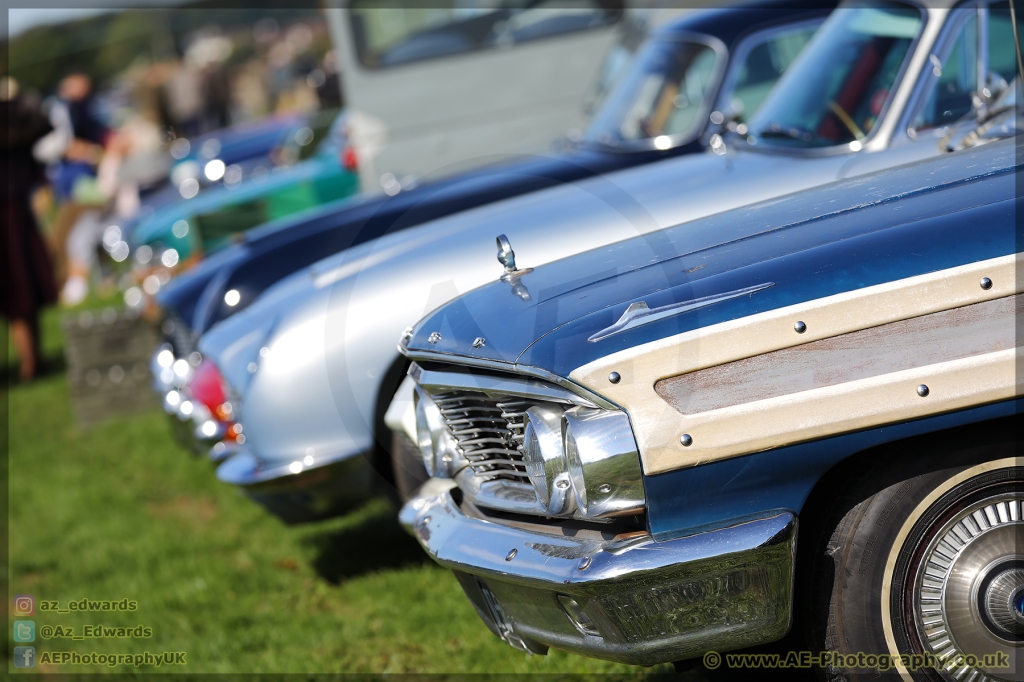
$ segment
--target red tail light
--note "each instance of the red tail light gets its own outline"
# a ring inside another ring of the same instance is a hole
[[[358,158],[354,147],[350,146],[346,146],[343,150],[341,156],[341,161],[344,168],[350,171],[355,171],[358,167]]]
[[[196,370],[195,374],[189,385],[189,389],[194,399],[199,401],[203,404],[219,419],[226,421],[230,420],[230,408],[224,388],[223,378],[216,366],[208,360],[204,359]]]

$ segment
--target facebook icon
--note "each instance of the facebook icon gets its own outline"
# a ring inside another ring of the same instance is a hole
[[[18,646],[14,648],[14,664],[16,668],[29,668],[34,667],[35,660],[34,656],[35,650],[33,646]]]

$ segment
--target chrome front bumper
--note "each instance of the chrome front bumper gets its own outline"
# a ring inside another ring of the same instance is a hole
[[[375,494],[373,469],[368,458],[358,454],[341,459],[325,459],[313,462],[309,465],[292,467],[288,464],[266,465],[244,447],[236,446],[218,467],[217,476],[222,481],[242,488],[248,496],[288,523],[299,523],[321,519],[343,513],[366,501]],[[302,464],[301,460],[291,464]]]
[[[453,499],[449,485],[432,478],[402,510],[400,518],[434,560],[453,571],[484,622],[497,635],[516,648],[539,654],[553,647],[593,657],[644,665],[687,659],[711,651],[728,651],[782,639],[790,627],[797,518],[789,512],[683,538],[656,542],[647,534],[632,534],[611,539],[572,537],[560,534],[558,526],[551,526],[552,533],[466,516]]]

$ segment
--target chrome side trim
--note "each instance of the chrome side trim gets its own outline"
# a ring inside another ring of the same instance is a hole
[[[399,345],[399,351],[412,361],[435,362],[473,368],[485,369],[535,378],[554,384],[597,406],[606,409],[623,409],[619,405],[575,382],[538,367],[476,358],[468,356],[412,349]]]
[[[514,364],[505,362],[427,350],[412,349],[400,344],[398,350],[410,360],[456,364],[505,372],[514,372]]]
[[[546,645],[600,658],[646,665],[688,658],[710,650],[724,651],[773,641],[785,635],[790,624],[797,517],[789,511],[695,535],[656,543],[649,534],[628,534],[605,540],[562,535],[555,526],[549,534],[464,515],[446,488],[428,483],[401,511],[400,520],[436,562],[454,571],[487,624],[510,644],[525,642],[531,650],[542,651]],[[580,630],[560,603],[559,596],[568,597],[584,611],[597,635]],[[493,616],[474,585],[483,585],[500,606],[507,630],[494,627]]]
[[[555,374],[547,370],[527,365],[516,364],[514,371],[520,374],[537,378],[560,386],[591,402],[595,405],[604,409],[621,410],[621,407],[587,388],[569,379]]]
[[[625,331],[669,317],[763,290],[774,286],[775,282],[768,282],[736,290],[667,305],[651,309],[645,301],[630,304],[618,321],[606,328],[597,332],[588,338],[588,342],[596,342]]]
[[[506,396],[514,396],[574,405],[594,407],[594,403],[558,386],[526,378],[520,379],[512,377],[505,378],[479,374],[426,370],[414,363],[408,374],[425,390],[432,395],[454,389],[476,391],[484,394],[491,398]]]

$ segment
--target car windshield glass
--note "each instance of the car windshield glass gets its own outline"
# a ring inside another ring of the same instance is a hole
[[[779,82],[749,122],[749,142],[809,148],[833,146],[861,140],[871,133],[877,123],[905,59],[922,26],[920,10],[894,4],[839,8],[834,12]]]
[[[635,57],[628,73],[620,79],[589,126],[584,138],[589,142],[612,146],[643,140],[655,139],[655,146],[660,146],[658,138],[663,138],[665,148],[672,143],[669,138],[690,134],[699,126],[699,113],[704,109],[704,101],[709,92],[717,57],[715,50],[702,43],[664,39],[649,42]]]

